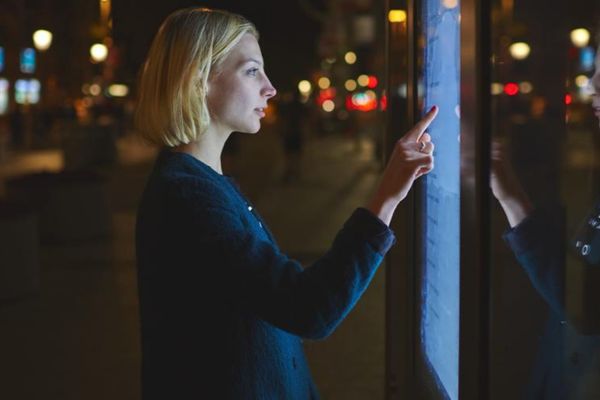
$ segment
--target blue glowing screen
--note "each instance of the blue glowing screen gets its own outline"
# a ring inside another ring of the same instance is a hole
[[[580,61],[581,69],[585,71],[593,71],[594,67],[595,57],[595,51],[593,47],[588,46],[580,49]]]
[[[424,112],[434,105],[439,106],[439,114],[428,130],[435,144],[435,169],[424,179],[425,195],[422,219],[424,228],[423,251],[424,268],[421,292],[422,311],[420,325],[420,339],[427,366],[438,385],[438,389],[447,399],[458,400],[459,335],[460,259],[459,248],[460,226],[460,148],[459,144],[460,112],[460,4],[458,0],[423,0],[423,24],[425,39],[423,75]]]
[[[21,51],[20,56],[20,66],[21,72],[26,73],[34,73],[36,65],[36,57],[35,50],[31,48],[26,48]]]

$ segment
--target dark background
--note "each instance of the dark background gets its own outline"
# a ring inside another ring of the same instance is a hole
[[[321,30],[319,20],[309,15],[309,11],[297,1],[279,1],[275,0],[259,1],[241,1],[237,0],[213,1],[201,1],[179,0],[159,2],[155,1],[145,2],[137,0],[118,0],[113,2],[113,31],[116,44],[124,46],[127,54],[125,62],[127,74],[131,75],[142,62],[158,28],[167,15],[177,9],[194,6],[201,6],[222,9],[243,15],[255,24],[261,36],[260,42],[267,72],[276,88],[291,88],[292,83],[305,76],[308,70],[316,64],[316,41]],[[322,0],[312,0],[303,2],[315,11],[321,12],[326,9]]]

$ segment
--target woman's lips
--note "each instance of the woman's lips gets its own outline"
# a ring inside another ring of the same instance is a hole
[[[265,117],[265,112],[261,109],[255,109],[255,111],[261,118]]]

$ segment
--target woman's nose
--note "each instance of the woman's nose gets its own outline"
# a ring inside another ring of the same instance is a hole
[[[276,90],[268,79],[267,78],[265,87],[263,89],[262,93],[264,97],[270,98],[276,95],[277,91]]]

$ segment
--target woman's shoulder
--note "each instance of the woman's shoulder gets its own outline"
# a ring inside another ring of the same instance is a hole
[[[189,155],[182,153],[167,152],[163,151],[158,157],[154,173],[155,177],[160,183],[165,195],[172,200],[185,202],[186,201],[191,201],[195,203],[227,204],[227,198],[234,198],[234,193],[227,180],[227,178],[219,174],[206,165]]]
[[[165,193],[171,200],[181,202],[190,202],[198,207],[201,205],[226,207],[232,205],[235,199],[234,194],[227,186],[226,182],[222,182],[202,176],[186,173],[179,173],[166,176],[163,183],[166,193]]]

